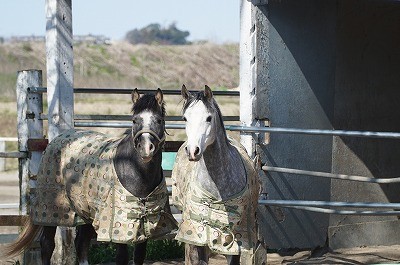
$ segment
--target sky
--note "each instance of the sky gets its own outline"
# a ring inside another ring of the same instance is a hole
[[[122,40],[127,32],[135,28],[141,28],[152,23],[158,23],[162,26],[167,27],[172,23],[176,23],[177,29],[190,31],[189,41],[202,40],[207,40],[218,43],[233,42],[239,42],[240,0],[198,0],[194,1],[182,0],[113,0],[72,0],[73,16],[73,34],[78,35],[92,34],[97,35],[104,35],[114,40]],[[0,7],[0,37],[7,37],[24,35],[45,35],[45,0],[2,0]]]

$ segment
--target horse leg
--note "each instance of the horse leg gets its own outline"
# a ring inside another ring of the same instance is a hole
[[[116,264],[119,265],[127,265],[129,261],[128,247],[127,244],[116,243]]]
[[[55,241],[54,239],[56,231],[57,226],[51,227],[53,226],[45,226],[44,225],[42,234],[40,238],[41,252],[42,265],[50,265],[51,256],[52,256],[55,246]]]
[[[134,265],[142,265],[144,262],[146,254],[147,242],[148,241],[143,241],[145,242],[138,243],[135,245],[134,254]]]
[[[196,265],[206,265],[208,264],[209,256],[209,252],[207,247],[203,246],[198,246],[187,244],[185,244],[186,251],[185,264]],[[189,261],[189,263],[186,262]]]
[[[80,265],[88,265],[88,256],[91,240],[93,238],[96,236],[96,232],[91,224],[83,224],[85,225],[78,226],[77,229],[77,234],[75,240],[75,245],[77,256],[78,261]]]
[[[227,261],[228,261],[228,265],[240,265],[240,255],[226,255]]]

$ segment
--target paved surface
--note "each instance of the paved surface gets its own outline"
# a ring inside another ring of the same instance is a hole
[[[267,265],[288,264],[350,264],[358,265],[363,264],[400,264],[400,245],[393,246],[383,246],[342,249],[328,252],[322,250],[313,252],[309,251],[288,252],[279,254],[273,253],[268,255]],[[0,172],[0,204],[19,203],[18,173],[15,171],[8,171],[6,172]],[[0,240],[9,241],[10,237],[6,234],[17,234],[19,228],[15,227],[0,227]],[[223,265],[227,264],[224,257],[219,255],[211,258],[210,265]],[[160,265],[182,265],[185,263],[179,259],[175,261],[157,262],[151,262],[145,264],[147,265],[151,264]],[[18,214],[18,209],[0,209],[0,214]],[[0,264],[12,264],[11,262],[0,262]],[[106,265],[112,265],[112,263]]]

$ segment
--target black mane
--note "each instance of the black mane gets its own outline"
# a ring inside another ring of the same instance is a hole
[[[164,116],[165,118],[165,103],[163,102],[161,106],[158,103],[154,95],[152,94],[146,94],[142,96],[141,96],[136,103],[136,104],[133,105],[132,110],[134,114],[135,114],[139,113],[145,110],[149,110],[153,112],[159,112],[163,118]]]
[[[216,112],[218,117],[218,120],[223,130],[223,132],[226,138],[227,138],[227,136],[223,121],[221,112],[219,107],[213,96],[211,100],[208,100],[208,99],[205,95],[204,91],[198,91],[200,92],[191,93],[189,97],[184,103],[182,112],[184,113],[191,104],[199,101],[203,102],[203,103],[206,107],[208,111],[212,112]]]

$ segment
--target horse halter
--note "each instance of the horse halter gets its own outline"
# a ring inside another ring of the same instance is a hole
[[[166,139],[165,135],[161,138],[153,131],[149,129],[141,129],[143,130],[139,130],[134,136],[132,130],[133,143],[135,143],[136,139],[142,135],[144,133],[148,133],[154,137],[158,142],[156,151],[154,152],[158,152],[161,148],[163,148],[165,144],[165,139]]]

